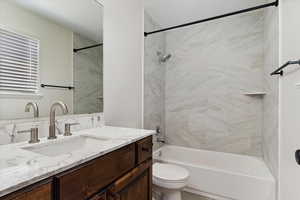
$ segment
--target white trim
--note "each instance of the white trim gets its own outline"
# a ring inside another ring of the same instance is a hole
[[[0,99],[39,99],[43,98],[43,94],[39,93],[27,93],[29,94],[24,93],[8,92],[0,92]]]
[[[23,31],[21,31],[14,28],[16,27],[11,27],[7,25],[0,24],[0,29],[3,29],[7,31],[11,32],[15,34],[20,34],[30,39],[38,41],[39,44],[41,40],[37,37],[35,35],[31,35]]]
[[[104,0],[95,0],[96,3],[99,3],[103,8],[104,4]]]
[[[259,95],[263,96],[267,94],[265,91],[255,91],[251,92],[248,92],[244,93],[244,95],[249,96],[259,96]]]
[[[198,195],[209,198],[216,200],[234,200],[234,199],[223,197],[208,193],[204,192],[188,187],[184,189],[184,191],[190,193]]]
[[[40,122],[49,121],[49,117],[45,116],[46,117],[40,117],[35,119],[33,118],[24,118],[16,119],[0,120],[0,130],[3,125],[12,124],[28,123],[35,122]],[[84,114],[78,114],[62,115],[56,116],[56,119],[59,120],[69,119],[76,118],[93,117],[97,116],[101,116],[102,119],[101,119],[105,124],[104,113],[102,112],[98,113]]]

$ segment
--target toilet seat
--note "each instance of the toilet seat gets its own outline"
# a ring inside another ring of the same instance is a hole
[[[163,188],[170,189],[179,189],[184,187],[187,185],[187,181],[189,177],[189,172],[185,169],[179,166],[174,165],[170,164],[155,163],[153,166],[153,182],[154,184]]]

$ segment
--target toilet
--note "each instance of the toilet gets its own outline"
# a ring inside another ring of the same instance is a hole
[[[189,176],[189,172],[185,169],[179,166],[174,165],[170,164],[158,163],[154,163],[153,166],[153,179],[154,189],[157,192],[162,194],[162,199],[165,200],[181,200],[181,192],[186,185],[187,185]]]

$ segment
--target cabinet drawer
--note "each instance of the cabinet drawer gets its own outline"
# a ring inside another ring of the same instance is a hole
[[[137,148],[137,164],[139,164],[152,157],[152,147],[153,145],[152,140],[152,136],[151,136],[137,142],[136,144]]]
[[[50,182],[47,183],[37,184],[29,187],[8,196],[0,198],[2,200],[52,200],[52,183],[48,183]]]
[[[103,156],[88,163],[69,172],[60,175],[55,177],[56,197],[59,200],[84,200],[92,196],[119,177],[131,169],[135,167],[135,152],[134,143],[125,147]]]
[[[106,200],[106,193],[101,193],[103,194],[98,194],[94,196],[90,199],[88,200]]]
[[[138,166],[113,183],[107,190],[108,196],[108,200],[152,200],[152,196],[151,195],[152,191],[151,186],[152,188],[152,175],[151,171],[152,167],[152,160],[148,159],[148,160],[142,163]]]

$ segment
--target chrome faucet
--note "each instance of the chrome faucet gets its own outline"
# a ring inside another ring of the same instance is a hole
[[[61,108],[61,111],[62,109],[64,115],[68,114],[68,109],[66,104],[60,101],[58,102],[56,102],[51,106],[50,111],[50,122],[49,131],[49,135],[48,139],[55,139],[57,138],[56,133],[56,126],[55,122],[56,108]]]
[[[25,112],[30,112],[31,107],[33,109],[34,117],[34,118],[38,118],[39,116],[39,109],[37,103],[35,103],[29,102],[25,107]]]
[[[160,126],[157,126],[156,129],[156,133],[157,139],[155,140],[159,143],[161,143],[165,144],[166,143],[165,136],[166,135],[162,134]]]
[[[30,133],[30,138],[29,143],[32,144],[40,142],[38,134],[39,134],[38,132],[38,128],[30,128],[32,129],[21,131],[16,132],[19,133]]]
[[[29,129],[31,130],[18,131],[18,133],[25,133],[29,132],[30,134],[30,138],[29,143],[38,143],[40,141],[38,137],[39,137],[38,134],[39,136],[39,131],[37,127],[33,128]],[[26,104],[25,108],[25,112],[30,112],[31,108],[33,109],[34,118],[38,118],[39,116],[39,108],[37,104],[37,103],[30,102]]]

